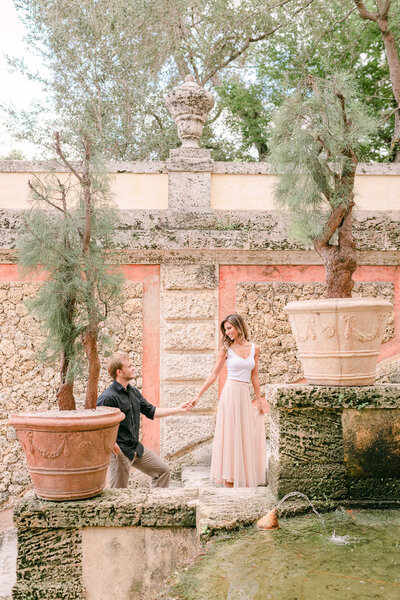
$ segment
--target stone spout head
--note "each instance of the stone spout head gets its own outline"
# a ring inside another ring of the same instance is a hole
[[[203,127],[209,112],[212,108],[214,104],[214,99],[211,93],[196,83],[192,75],[185,76],[185,83],[173,90],[166,98],[166,104],[168,109],[171,113],[177,125],[179,138],[181,139],[183,147],[199,147],[199,141],[202,135]]]
[[[277,511],[276,509],[272,509],[271,511],[257,521],[257,526],[258,528],[266,530],[276,529],[280,528],[277,516]]]

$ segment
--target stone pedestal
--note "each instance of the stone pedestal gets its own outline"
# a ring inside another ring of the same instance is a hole
[[[182,147],[170,151],[170,157],[167,162],[168,176],[168,209],[171,210],[201,212],[211,211],[211,174],[213,167],[213,161],[211,160],[210,151],[204,148],[186,147]]]
[[[195,525],[196,521],[196,509],[194,502],[198,494],[196,490],[179,490],[169,489],[143,490],[107,490],[98,498],[77,502],[54,502],[38,500],[32,497],[21,502],[14,511],[14,520],[18,530],[17,580],[12,593],[13,600],[110,600],[116,598],[120,600],[135,600],[154,597],[170,573],[178,568],[196,552],[199,546]]]
[[[338,387],[299,385],[269,385],[266,389],[266,398],[271,407],[270,422],[271,451],[268,467],[268,481],[272,492],[280,498],[290,491],[300,491],[315,499],[351,500],[370,503],[385,500],[398,500],[400,496],[400,384],[360,387]]]

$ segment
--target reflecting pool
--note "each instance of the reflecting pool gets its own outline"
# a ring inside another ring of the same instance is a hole
[[[274,531],[249,530],[213,542],[206,554],[197,557],[192,564],[171,578],[170,586],[157,597],[164,600],[288,600],[367,600],[400,600],[400,510],[349,510],[339,509],[335,512],[323,515],[328,535],[317,517],[313,515],[279,519],[281,528]]]

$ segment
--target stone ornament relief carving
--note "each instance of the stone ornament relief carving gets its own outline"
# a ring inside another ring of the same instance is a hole
[[[31,453],[35,452],[45,459],[55,459],[61,456],[62,454],[67,457],[71,455],[71,451],[69,447],[69,443],[73,442],[73,445],[77,447],[79,453],[83,454],[95,448],[95,445],[87,440],[83,440],[78,444],[77,436],[81,437],[83,434],[76,432],[77,433],[68,432],[68,434],[58,434],[58,439],[60,440],[60,444],[58,448],[52,451],[41,448],[35,439],[35,432],[31,431],[27,433],[27,438],[29,442]],[[113,448],[109,449],[109,444],[107,444],[107,435],[105,432],[104,447],[107,454],[110,454]]]
[[[314,317],[310,317],[307,321],[305,333],[303,335],[299,333],[299,332],[296,326],[296,339],[300,342],[304,342],[308,340],[309,339],[315,340],[316,339],[315,328]]]
[[[355,326],[356,319],[355,315],[344,315],[343,318],[346,322],[345,332],[344,334],[347,339],[352,338],[356,340],[362,342],[372,341],[373,340],[381,335],[382,326],[386,323],[386,315],[380,315],[378,321],[377,327],[370,332],[365,334],[358,330]]]
[[[199,148],[199,141],[202,135],[203,127],[209,112],[214,105],[214,99],[211,93],[196,83],[192,75],[185,76],[185,83],[173,90],[165,99],[167,108],[171,113],[176,123],[179,137],[182,142],[182,147]]]
[[[34,436],[34,432],[30,431],[26,436],[29,442],[31,451],[32,453],[37,452],[41,456],[46,459],[54,459],[59,457],[62,453],[66,444],[66,438],[65,433],[61,438],[61,443],[57,450],[52,451],[48,451],[44,449],[40,448],[40,447],[36,442]],[[69,452],[67,448],[64,454],[68,456]]]
[[[334,336],[335,332],[335,328],[328,325],[323,325],[320,330],[322,334],[323,335],[328,338],[330,338]]]
[[[356,321],[356,315],[344,315],[343,319],[346,323],[344,334],[346,339],[353,339],[360,342],[365,342],[373,340],[381,335],[383,326],[386,322],[386,315],[380,315],[377,326],[373,330],[368,333],[364,333],[358,330],[355,325]],[[299,333],[298,329],[296,327],[296,339],[300,342],[305,342],[308,340],[316,340],[314,317],[310,317],[307,321],[305,333],[303,335]],[[332,338],[335,334],[335,328],[328,325],[324,325],[319,329],[322,335],[327,338]]]

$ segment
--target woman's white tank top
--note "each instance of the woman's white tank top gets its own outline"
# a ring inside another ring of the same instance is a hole
[[[227,379],[236,380],[246,382],[250,381],[251,372],[255,365],[255,345],[256,344],[252,343],[250,353],[247,358],[242,358],[235,353],[231,348],[228,348],[227,364],[227,368],[228,374]]]

